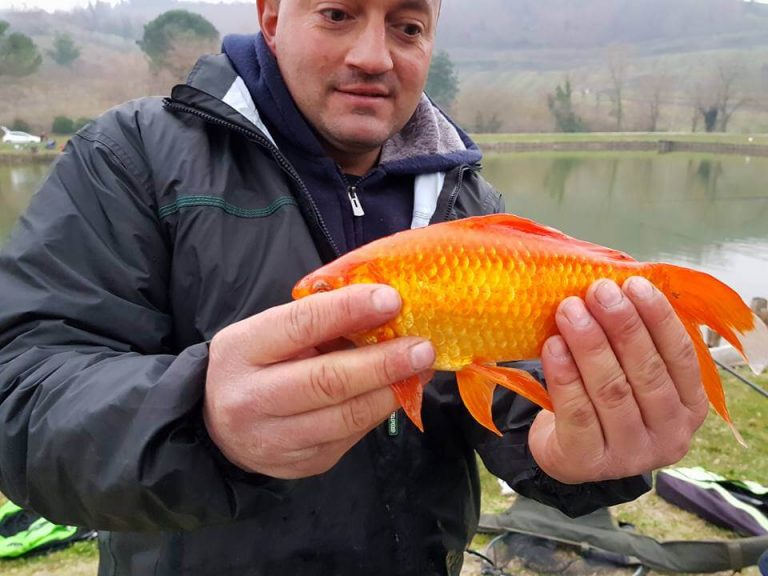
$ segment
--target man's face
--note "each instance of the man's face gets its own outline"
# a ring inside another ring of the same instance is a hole
[[[428,74],[439,8],[439,0],[276,0],[259,0],[262,31],[275,56],[284,79],[298,107],[331,149],[344,154],[363,154],[379,148],[390,136],[398,132],[411,117],[420,99]]]

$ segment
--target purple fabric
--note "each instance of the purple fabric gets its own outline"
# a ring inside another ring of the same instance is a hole
[[[657,474],[655,487],[658,495],[665,500],[687,511],[691,512],[712,523],[746,536],[760,536],[768,533],[752,516],[745,511],[734,506],[723,497],[723,495],[712,489],[706,489],[697,484],[674,477],[661,471]],[[756,513],[760,512],[753,507]]]

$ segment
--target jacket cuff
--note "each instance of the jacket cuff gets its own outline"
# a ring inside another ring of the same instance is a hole
[[[518,480],[515,484],[514,489],[524,495],[556,508],[571,517],[583,516],[601,508],[613,506],[634,500],[652,488],[652,476],[650,472],[641,475],[620,479],[597,482],[591,482],[574,485],[565,484],[551,477],[535,464],[529,472],[528,478]]]

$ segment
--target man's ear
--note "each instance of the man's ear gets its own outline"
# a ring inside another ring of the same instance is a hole
[[[275,39],[278,19],[279,7],[279,0],[257,0],[257,7],[259,22],[262,34],[267,44],[274,54],[275,50]]]

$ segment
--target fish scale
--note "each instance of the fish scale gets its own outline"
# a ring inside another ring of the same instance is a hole
[[[523,246],[510,248],[475,245],[470,238],[452,235],[445,243],[435,242],[430,251],[423,245],[414,245],[415,257],[402,258],[389,282],[400,293],[404,303],[403,313],[390,325],[398,336],[417,336],[436,342],[438,351],[435,369],[458,370],[475,358],[483,358],[493,362],[537,357],[545,340],[554,333],[548,320],[565,295],[579,292],[578,288],[589,284],[601,277],[609,277],[620,282],[631,275],[633,271],[610,270],[583,259],[561,254],[543,259],[537,265],[524,261],[532,256]],[[438,272],[446,254],[451,254],[457,265],[444,267],[445,275]],[[466,242],[459,251],[455,246],[456,242]],[[456,252],[467,258],[457,257]]]
[[[644,276],[666,295],[691,338],[699,361],[704,387],[713,407],[732,427],[719,376],[698,328],[702,323],[711,327],[743,354],[755,371],[768,365],[768,329],[731,288],[707,274],[667,264],[638,262],[623,253],[568,236],[554,229],[507,213],[433,225],[425,228],[403,232],[370,243],[309,274],[296,285],[293,294],[295,299],[357,283],[389,284],[399,292],[403,304],[399,316],[380,328],[350,337],[358,345],[368,345],[402,336],[417,336],[431,341],[437,354],[433,369],[456,372],[460,396],[476,420],[494,433],[500,434],[492,420],[491,407],[494,386],[501,385],[548,409],[554,409],[547,393],[528,373],[496,365],[498,362],[537,358],[546,339],[557,333],[555,318],[558,305],[568,296],[584,297],[590,285],[603,277],[621,284],[632,275]],[[422,391],[417,377],[391,385],[410,419],[422,430],[421,412]]]

